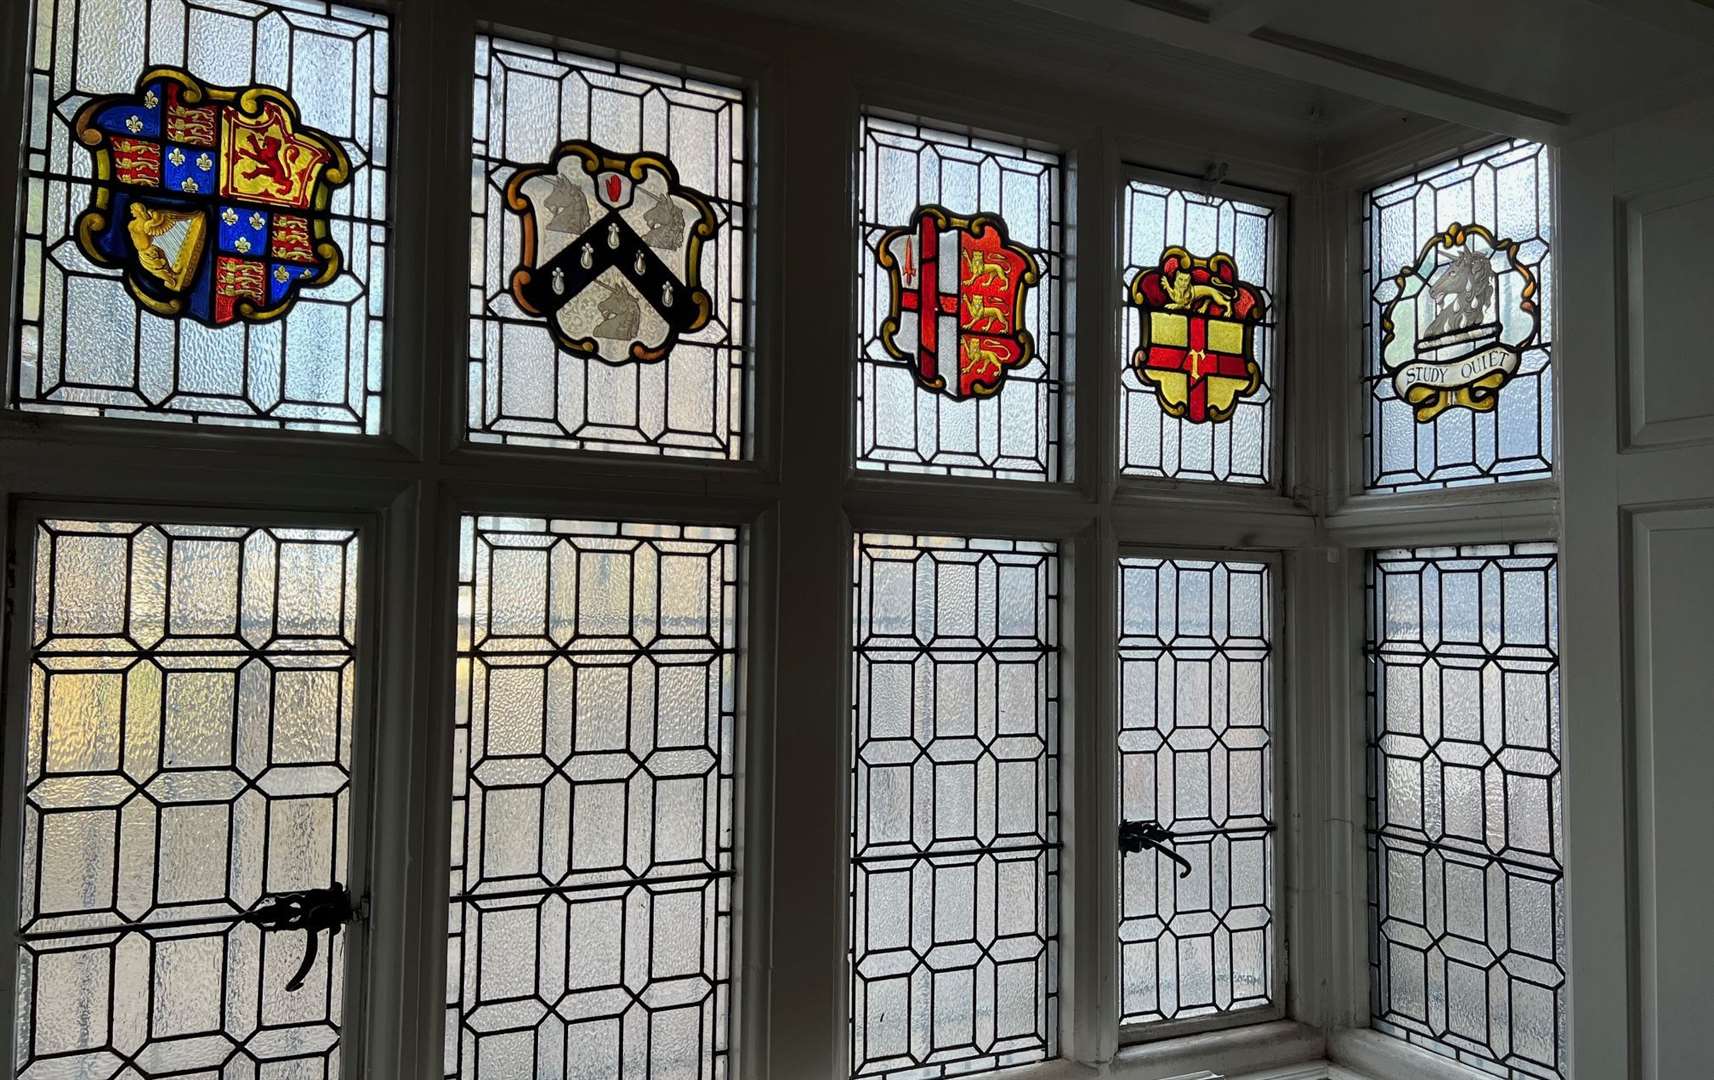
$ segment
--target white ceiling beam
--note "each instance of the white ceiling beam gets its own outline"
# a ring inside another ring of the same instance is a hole
[[[1637,120],[1661,110],[1663,104],[1682,103],[1698,98],[1714,97],[1714,64],[1706,64],[1699,67],[1689,68],[1648,91],[1614,97],[1601,106],[1581,113],[1577,116],[1568,134],[1572,137],[1591,134]]]
[[[1476,128],[1556,142],[1572,119],[1559,110],[1450,81],[1429,72],[1390,63],[1374,57],[1260,28],[1243,35],[1210,21],[1190,19],[1126,0],[1019,0],[1023,4],[1119,32],[1133,34],[1372,101]]]
[[[1267,24],[1287,9],[1296,6],[1296,0],[1235,0],[1229,5],[1214,13],[1210,20],[1211,25],[1233,33],[1247,35]]]
[[[1582,0],[1588,4],[1675,35],[1692,37],[1705,43],[1714,44],[1714,8],[1699,0]]]

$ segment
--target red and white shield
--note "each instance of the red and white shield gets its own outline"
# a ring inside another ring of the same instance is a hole
[[[957,400],[997,393],[1007,373],[1030,360],[1034,344],[1023,324],[1027,291],[1040,278],[1037,263],[1031,252],[1007,240],[1003,220],[991,214],[962,219],[935,205],[917,208],[909,226],[889,231],[882,237],[877,258],[892,280],[892,308],[881,330],[881,341],[891,354],[912,364],[921,385]]]

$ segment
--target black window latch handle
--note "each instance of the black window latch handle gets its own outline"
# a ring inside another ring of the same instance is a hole
[[[338,882],[331,886],[269,895],[254,909],[242,916],[243,921],[256,925],[265,931],[304,930],[306,937],[304,955],[297,971],[285,985],[287,992],[295,992],[303,985],[318,954],[319,933],[325,929],[336,935],[343,926],[358,916],[350,891]]]
[[[1169,846],[1174,840],[1172,833],[1157,821],[1136,821],[1126,820],[1121,823],[1118,835],[1118,843],[1121,851],[1127,853],[1139,853],[1146,849],[1154,849],[1180,867],[1179,878],[1188,877],[1192,871],[1191,863]]]

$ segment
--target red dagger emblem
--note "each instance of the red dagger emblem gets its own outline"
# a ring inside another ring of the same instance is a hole
[[[904,279],[907,286],[913,281],[916,273],[913,255],[914,248],[911,237],[907,236],[905,242],[903,272]]]

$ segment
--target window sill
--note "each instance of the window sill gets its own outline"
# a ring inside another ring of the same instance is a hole
[[[1368,1080],[1332,1070],[1324,1059],[1325,1043],[1321,1030],[1291,1021],[1275,1021],[1121,1048],[1110,1062],[1093,1065],[1063,1059],[989,1074],[996,1080],[1091,1080],[1108,1077],[1117,1080]]]
[[[1324,1060],[1315,1060],[1294,1065],[1240,1074],[1222,1074],[1200,1069],[1167,1077],[1160,1080],[1375,1080],[1375,1078],[1352,1071]],[[1155,1077],[1154,1072],[1136,1073],[1117,1066],[1104,1069],[1076,1063],[1061,1061],[1045,1065],[1022,1068],[1013,1071],[990,1074],[997,1080],[1089,1080],[1100,1077],[1112,1077],[1128,1080],[1137,1076]]]
[[[1236,1080],[1254,1074],[1256,1080],[1276,1076],[1298,1080],[1301,1068],[1325,1057],[1325,1041],[1321,1030],[1289,1020],[1284,1020],[1122,1047],[1109,1064],[1107,1075],[1132,1080],[1187,1080],[1208,1075]]]
[[[1368,1029],[1341,1029],[1328,1033],[1291,1021],[1278,1021],[1121,1048],[1112,1060],[1098,1066],[1062,1060],[993,1073],[994,1080],[1238,1080],[1494,1080],[1491,1076],[1447,1058]]]
[[[1493,1080],[1492,1076],[1451,1059],[1367,1028],[1330,1030],[1327,1037],[1327,1057],[1361,1080]]]

